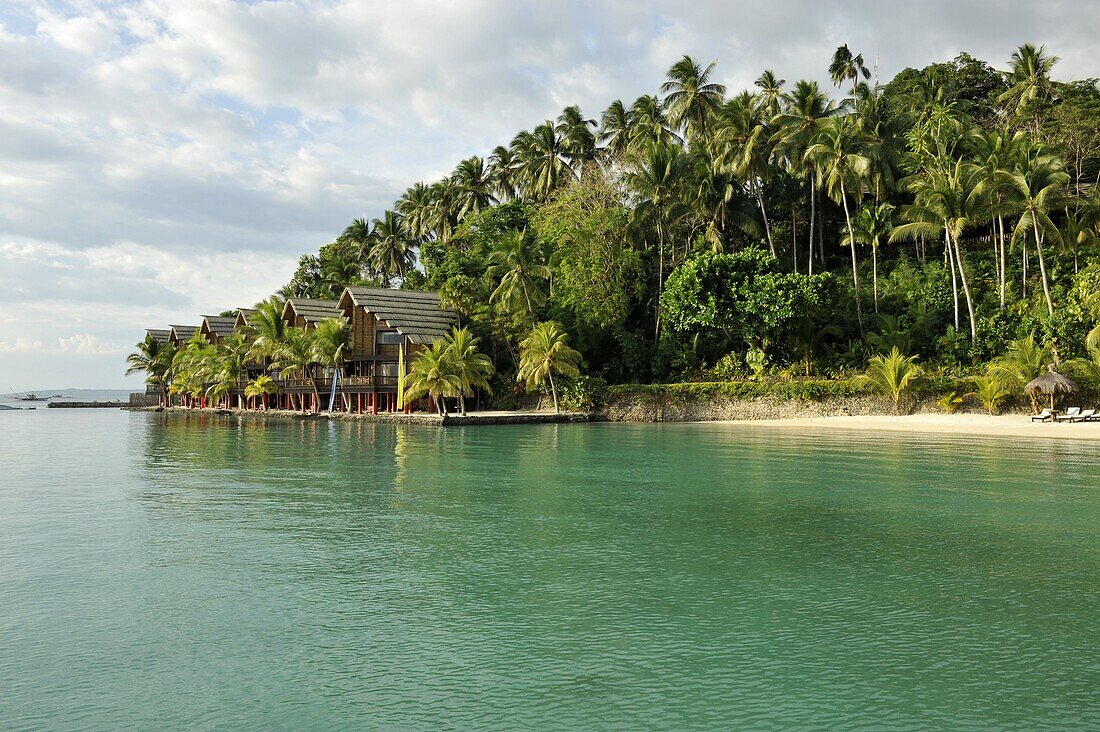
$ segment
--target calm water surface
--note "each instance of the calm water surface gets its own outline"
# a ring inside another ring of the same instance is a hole
[[[725,425],[580,425],[447,429],[96,412],[0,413],[0,730],[195,729],[1100,729],[1100,449],[1096,445],[852,433],[814,434]]]

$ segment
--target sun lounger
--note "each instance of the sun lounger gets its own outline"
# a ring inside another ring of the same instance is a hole
[[[1043,409],[1040,413],[1036,415],[1032,415],[1031,421],[1038,421],[1045,422],[1049,420],[1053,417],[1052,413],[1050,409]]]
[[[1055,421],[1062,422],[1071,422],[1078,418],[1081,411],[1081,407],[1071,407],[1063,414],[1057,415],[1054,417]]]
[[[1092,409],[1081,411],[1078,415],[1074,416],[1070,421],[1075,422],[1086,422],[1095,418],[1096,410]]]

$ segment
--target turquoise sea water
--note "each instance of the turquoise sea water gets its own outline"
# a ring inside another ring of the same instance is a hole
[[[440,428],[53,410],[0,415],[0,730],[217,729],[972,729],[1100,729],[1100,448],[1093,444],[852,433],[830,435],[730,425],[569,425]]]

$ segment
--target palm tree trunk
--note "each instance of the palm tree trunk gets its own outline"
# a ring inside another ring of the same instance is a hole
[[[816,203],[815,188],[811,179],[810,188],[810,198],[811,208],[809,226],[808,268],[808,274],[813,275],[814,250],[814,228],[816,212]]]
[[[763,200],[761,188],[757,185],[756,188],[756,197],[761,211],[770,252],[773,257],[776,256],[776,251],[774,245],[769,223]]]
[[[1038,230],[1038,221],[1033,212],[1033,229],[1040,269],[1042,285],[1049,315],[1054,315],[1054,308],[1049,287],[1041,241]]]
[[[560,413],[558,398],[556,393],[556,389],[553,378],[552,374],[552,370],[548,370],[547,373],[549,380],[551,388],[554,407],[555,413]]]
[[[849,237],[854,288],[857,322],[861,339],[865,337],[863,325],[860,298],[860,291],[854,234],[852,228],[844,184],[841,183],[842,200]]]
[[[958,262],[958,266],[969,316],[972,345],[976,342],[976,324],[974,307],[965,271],[964,263],[962,258],[957,235],[952,240],[954,240],[955,257]]]
[[[950,242],[950,236],[946,222],[944,222],[945,244],[945,259],[950,271],[953,297],[954,315],[954,327],[957,331],[960,327],[958,289],[957,278],[953,252]]]
[[[820,207],[818,210],[818,224],[817,228],[818,244],[818,255],[823,271],[825,268],[825,260],[823,240],[823,213]]]
[[[794,273],[798,273],[798,253],[797,230],[796,208],[793,200],[790,205],[792,225],[792,248],[793,270]]]
[[[1000,248],[999,253],[999,283],[1000,309],[1003,310],[1006,305],[1006,263],[1004,227],[1003,214],[998,214],[999,244]]]
[[[874,311],[877,316],[879,311],[878,304],[877,272],[877,243],[872,240],[873,272],[873,291]]]

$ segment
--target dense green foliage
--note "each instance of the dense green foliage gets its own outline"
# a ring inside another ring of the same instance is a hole
[[[283,295],[334,297],[345,284],[368,282],[441,292],[496,366],[497,397],[509,399],[521,367],[520,346],[539,322],[555,321],[581,355],[583,371],[611,383],[720,379],[837,378],[865,370],[871,357],[891,352],[918,357],[926,372],[975,377],[1014,343],[1033,335],[1052,363],[1096,359],[1084,343],[1100,347],[1100,94],[1096,79],[1061,82],[1050,76],[1058,61],[1043,48],[1025,43],[1002,70],[966,54],[919,69],[906,69],[882,86],[860,55],[843,45],[826,64],[839,92],[831,94],[812,81],[788,82],[765,70],[751,91],[731,92],[714,80],[715,66],[685,57],[672,66],[658,94],[612,103],[597,121],[574,106],[480,157],[466,158],[441,182],[416,184],[372,224],[358,219],[315,256],[306,255]],[[972,390],[969,381],[942,392]]]

